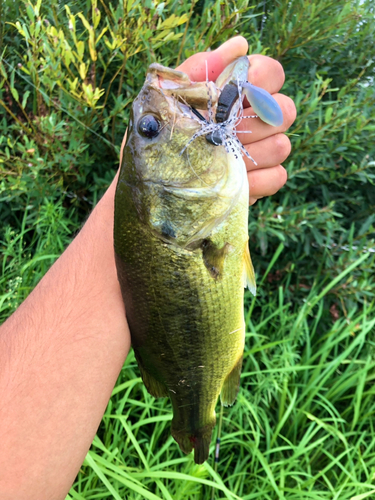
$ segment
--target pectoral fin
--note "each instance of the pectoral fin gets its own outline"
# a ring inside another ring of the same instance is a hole
[[[247,241],[245,245],[244,256],[244,286],[247,287],[254,296],[256,295],[256,283],[254,269],[252,263],[249,249],[248,242]]]
[[[203,261],[211,276],[215,279],[221,277],[223,273],[224,265],[225,258],[230,248],[230,244],[227,243],[221,248],[216,247],[210,239],[204,239],[201,245]]]

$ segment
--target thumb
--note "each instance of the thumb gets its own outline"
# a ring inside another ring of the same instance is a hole
[[[219,75],[234,59],[247,54],[248,44],[245,38],[241,36],[236,36],[223,44],[214,51],[202,52],[194,54],[181,64],[177,69],[186,73],[192,81],[202,81],[206,80],[206,62],[207,60],[208,76],[209,80],[215,80]]]

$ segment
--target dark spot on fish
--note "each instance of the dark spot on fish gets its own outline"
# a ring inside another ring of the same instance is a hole
[[[170,238],[176,238],[176,233],[173,228],[169,222],[170,221],[167,221],[163,222],[161,229],[162,236]]]

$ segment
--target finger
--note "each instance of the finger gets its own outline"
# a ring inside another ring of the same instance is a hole
[[[273,167],[282,163],[289,155],[291,151],[291,143],[288,137],[284,134],[279,133],[249,145],[245,146],[251,157],[256,161],[257,165],[247,157],[243,155],[247,171]]]
[[[253,84],[266,90],[272,94],[279,92],[283,85],[285,80],[285,74],[282,66],[278,61],[267,56],[257,54],[257,55],[249,55],[250,67],[248,74],[248,81]]]
[[[213,51],[197,53],[190,57],[180,65],[177,69],[188,74],[188,75],[192,81],[202,81],[206,80],[206,60],[209,80],[215,80],[219,75],[234,59],[247,54],[248,44],[245,38],[240,35],[229,40],[223,44],[217,49]]]
[[[284,120],[282,126],[275,127],[267,124],[258,118],[252,119],[243,119],[237,128],[238,136],[239,140],[244,144],[248,144],[256,142],[275,134],[286,131],[292,124],[295,120],[296,116],[296,108],[292,99],[282,94],[276,94],[273,96],[280,106],[283,112]],[[251,107],[244,110],[244,116],[250,116],[254,114],[254,112]],[[252,133],[241,134],[241,130],[251,130]]]
[[[287,181],[287,173],[282,164],[274,167],[263,169],[259,169],[248,172],[250,196],[253,200],[272,195],[276,193]]]

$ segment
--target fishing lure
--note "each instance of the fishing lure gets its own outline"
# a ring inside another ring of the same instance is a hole
[[[242,119],[249,118],[259,118],[264,122],[275,127],[280,126],[283,122],[283,115],[280,106],[270,93],[263,89],[254,85],[247,81],[239,80],[239,76],[246,79],[249,65],[247,58],[247,63],[241,64],[236,63],[240,70],[232,74],[232,78],[226,83],[221,92],[217,102],[215,117],[213,119],[212,106],[212,99],[210,95],[210,89],[207,84],[207,91],[209,95],[208,104],[208,120],[197,110],[190,106],[190,109],[197,118],[201,121],[202,125],[201,129],[194,134],[181,153],[189,146],[191,142],[201,135],[205,135],[207,141],[216,146],[223,145],[227,152],[231,152],[236,155],[240,153],[246,156],[253,161],[256,166],[257,164],[237,138],[237,132],[236,128]],[[243,100],[245,95],[256,114],[248,116],[243,116]],[[241,133],[251,133],[251,131],[241,131]],[[237,106],[237,111],[233,112],[234,106]]]

